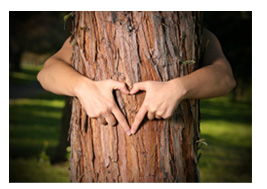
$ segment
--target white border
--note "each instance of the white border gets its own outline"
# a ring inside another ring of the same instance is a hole
[[[192,1],[186,0],[181,1],[167,0],[156,1],[134,0],[130,1],[124,0],[108,0],[104,1],[90,0],[85,1],[77,0],[69,0],[59,1],[51,0],[43,1],[23,0],[1,2],[1,37],[1,77],[0,82],[2,98],[2,107],[4,114],[2,113],[1,119],[4,119],[4,124],[1,124],[1,163],[1,185],[5,183],[5,187],[12,188],[24,186],[28,188],[43,188],[54,187],[55,184],[47,184],[42,185],[38,184],[8,184],[9,180],[9,176],[8,172],[9,168],[9,152],[9,117],[6,108],[9,109],[8,93],[9,89],[8,77],[9,79],[8,64],[9,30],[9,11],[18,11],[22,10],[29,11],[53,11],[86,10],[176,10],[195,10],[206,11],[210,10],[217,11],[253,11],[253,90],[253,166],[252,185],[262,188],[266,185],[265,177],[266,163],[266,155],[265,151],[266,145],[266,122],[264,119],[266,116],[266,67],[267,63],[266,56],[267,44],[266,37],[267,33],[266,26],[266,6],[264,1],[240,1],[226,0],[222,1],[202,0],[196,0]],[[171,184],[167,187],[191,187],[215,188],[237,187],[244,187],[249,186],[251,189],[251,184],[179,184],[179,186],[175,184]],[[95,187],[137,188],[146,184],[112,184],[110,185],[102,184]],[[71,188],[76,187],[76,184],[56,184],[58,187]],[[149,184],[149,187],[162,187],[162,184]],[[78,186],[88,188],[88,184],[83,184]]]

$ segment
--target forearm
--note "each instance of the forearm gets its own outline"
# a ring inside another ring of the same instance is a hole
[[[225,66],[222,66],[219,61],[218,59],[218,63],[215,62],[214,64],[203,67],[190,74],[180,78],[175,79],[177,83],[181,84],[178,86],[183,87],[184,91],[183,99],[202,99],[216,97],[225,95],[229,93],[235,86],[235,81],[233,77],[232,73],[225,69]]]
[[[76,93],[77,89],[82,82],[83,80],[87,79],[75,70],[68,64],[64,62],[64,61],[54,57],[50,57],[52,58],[48,59],[43,68],[38,74],[37,77],[38,80],[41,84],[44,89],[53,93],[63,95],[72,96],[76,96]]]

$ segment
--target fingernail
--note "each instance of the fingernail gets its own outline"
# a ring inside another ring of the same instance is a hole
[[[132,133],[129,131],[125,134],[129,135],[127,136],[131,136]]]

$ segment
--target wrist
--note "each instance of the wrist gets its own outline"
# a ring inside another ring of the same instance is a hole
[[[187,98],[188,90],[183,79],[179,78],[175,78],[177,79],[173,79],[169,81],[170,85],[171,85],[174,92],[176,98],[180,101],[181,101]]]
[[[84,91],[90,89],[92,86],[93,88],[94,82],[95,81],[93,81],[88,78],[84,76],[80,76],[82,77],[77,78],[74,85],[73,90],[74,92],[74,96],[79,98]]]

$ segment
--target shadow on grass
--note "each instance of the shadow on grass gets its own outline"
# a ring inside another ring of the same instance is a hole
[[[204,141],[208,143],[208,146],[204,146],[198,151],[202,154],[199,165],[201,178],[201,182],[252,182],[252,119],[251,102],[231,102],[227,97],[215,98],[217,99],[201,100],[201,122],[200,126],[201,132],[201,138],[206,140]]]
[[[249,145],[241,146],[243,145],[234,144],[230,141],[225,140],[205,134],[201,134],[203,139],[204,137],[208,144],[208,146],[202,148],[200,151],[202,155],[200,161],[199,165],[201,174],[201,182],[252,182],[252,147]]]
[[[36,76],[41,67],[39,66],[23,65],[21,72],[10,72],[9,81],[10,88],[13,87],[12,93],[14,93],[13,98],[11,94],[9,102],[9,182],[69,182],[69,177],[68,162],[57,165],[51,165],[49,159],[54,153],[58,144],[60,135],[62,110],[65,103],[65,97],[51,94],[52,93],[43,92],[33,93],[33,83],[36,83]]]
[[[9,75],[9,85],[16,85],[25,84],[29,83],[34,82],[37,80],[37,75],[40,70],[42,66],[40,65],[37,66],[29,65],[22,64],[21,71],[17,72],[10,72]]]
[[[64,107],[66,97],[54,95],[50,93],[46,93],[32,98],[16,99],[11,99],[9,103],[9,182],[69,182],[69,177],[68,162],[59,165],[51,166],[49,159],[54,153],[58,144],[60,135],[61,125],[62,110]]]
[[[251,101],[241,102],[232,102],[231,103],[230,98],[224,97],[220,97],[222,98],[218,98],[206,100],[202,100],[200,101],[201,109],[201,119],[207,121],[207,120],[211,120],[215,121],[222,120],[228,121],[232,123],[242,123],[251,124],[252,122],[252,103]]]
[[[10,182],[48,182],[54,180],[58,180],[67,181],[69,173],[66,166],[62,167],[53,167],[48,162],[40,163],[40,157],[43,152],[49,157],[55,152],[59,140],[62,111],[65,101],[64,97],[45,93],[47,94],[26,99],[20,99],[10,100],[9,112],[10,124],[9,140],[10,158]],[[201,138],[204,138],[208,145],[200,150],[202,154],[200,161],[201,182],[251,182],[252,157],[251,136],[251,102],[237,102],[233,103],[226,98],[215,98],[217,99],[201,100]],[[56,178],[55,174],[63,174],[62,178]],[[44,149],[46,143],[49,145]],[[24,178],[21,174],[27,175]]]
[[[20,99],[10,100],[9,111],[9,138],[10,158],[27,157],[37,157],[42,149],[43,144],[46,140],[48,143],[47,153],[50,155],[54,153],[57,144],[59,139],[61,122],[62,110],[64,106],[64,97],[53,95],[46,95],[46,97],[37,97],[29,99]]]

